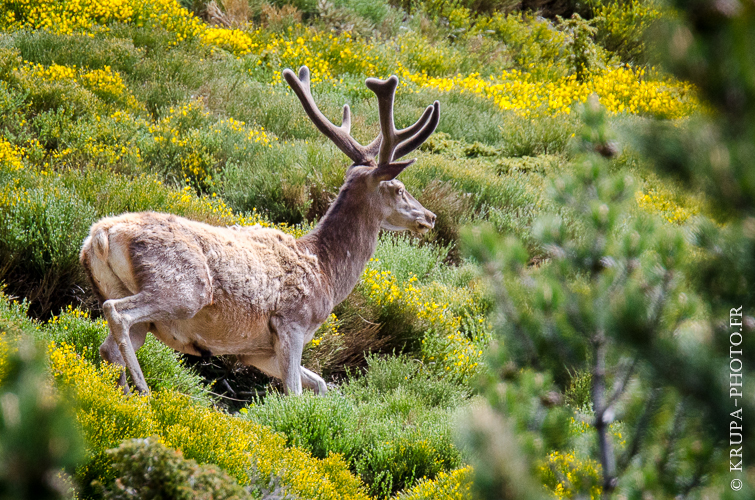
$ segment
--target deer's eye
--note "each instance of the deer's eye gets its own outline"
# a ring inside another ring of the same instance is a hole
[[[404,191],[402,188],[398,188],[396,192],[397,197],[398,196],[402,196]]]

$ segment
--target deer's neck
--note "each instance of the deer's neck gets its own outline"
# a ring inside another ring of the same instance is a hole
[[[298,240],[317,256],[329,286],[334,305],[338,304],[348,296],[358,281],[365,267],[375,250],[382,220],[378,217],[379,210],[349,199],[348,192],[343,190],[315,229]]]

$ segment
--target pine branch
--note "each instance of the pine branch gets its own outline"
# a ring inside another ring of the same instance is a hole
[[[593,341],[595,348],[595,363],[593,375],[593,400],[595,411],[595,425],[598,436],[599,451],[603,474],[603,497],[609,499],[617,484],[615,458],[612,444],[608,435],[609,427],[612,417],[611,411],[607,408],[605,398],[605,358],[607,348],[605,334],[601,331],[595,337]]]
[[[618,385],[616,385],[613,392],[609,398],[605,408],[610,409],[614,405],[623,394],[630,379],[634,372],[634,370],[638,361],[638,357],[636,355],[632,361],[624,376]]]
[[[659,462],[659,475],[662,477],[666,476],[668,472],[668,468],[672,452],[681,431],[683,413],[684,407],[683,402],[679,402],[676,407],[673,419],[672,429],[663,455]]]
[[[624,472],[639,451],[641,443],[649,427],[650,421],[658,395],[660,389],[654,389],[650,391],[650,396],[646,402],[643,413],[638,422],[636,428],[629,446],[619,461],[618,470],[620,474]]]

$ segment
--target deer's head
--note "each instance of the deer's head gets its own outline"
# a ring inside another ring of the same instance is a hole
[[[352,160],[353,164],[348,168],[342,191],[348,190],[351,198],[358,200],[359,205],[380,217],[382,228],[396,231],[409,230],[422,234],[433,228],[436,216],[421,205],[396,178],[402,171],[417,160],[397,161],[420,146],[434,131],[439,121],[439,101],[428,107],[416,123],[402,130],[395,129],[393,114],[394,99],[398,80],[395,75],[385,80],[370,78],[366,80],[366,86],[377,95],[378,99],[381,132],[369,145],[363,146],[350,135],[350,107],[344,104],[342,125],[338,127],[328,120],[317,107],[311,94],[309,69],[302,65],[297,76],[289,69],[284,70],[283,75],[300,100],[308,116],[321,132]]]

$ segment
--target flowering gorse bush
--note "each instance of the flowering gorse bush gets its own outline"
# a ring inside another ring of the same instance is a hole
[[[540,473],[547,487],[552,489],[554,496],[560,499],[573,498],[576,492],[589,490],[591,500],[596,500],[601,497],[600,476],[600,465],[597,461],[588,458],[583,460],[577,458],[574,452],[568,452],[564,453],[556,451],[549,454],[545,463],[540,467]]]
[[[174,0],[145,1],[141,0],[108,0],[104,1],[84,0],[71,0],[59,2],[50,2],[34,0],[4,0],[0,5],[6,13],[2,21],[6,29],[43,29],[62,34],[96,31],[116,22],[127,22],[142,26],[160,26],[176,35],[176,42],[197,36],[203,29],[202,23]]]
[[[325,337],[336,338],[341,334],[338,329],[339,321],[335,314],[331,313],[323,324],[319,327],[309,345],[313,347],[319,346]]]
[[[23,168],[23,164],[22,160],[23,154],[23,150],[5,140],[0,138],[0,163],[5,168],[12,170],[19,170]]]
[[[677,204],[670,193],[664,189],[649,189],[647,193],[639,191],[635,193],[635,197],[639,207],[644,210],[653,213],[659,213],[663,218],[669,222],[677,224],[682,224],[691,217],[698,214],[700,210],[698,206],[683,207]]]
[[[558,499],[574,498],[578,496],[580,492],[589,492],[591,500],[598,500],[602,495],[601,480],[601,465],[584,450],[589,448],[592,442],[591,427],[590,422],[595,416],[588,410],[584,415],[577,411],[576,417],[571,417],[568,426],[568,434],[576,445],[575,449],[570,449],[550,452],[538,467],[538,474],[545,485]],[[619,449],[623,450],[626,446],[626,440],[623,431],[623,423],[614,421],[609,428],[610,434]]]
[[[296,494],[308,498],[367,498],[359,481],[348,472],[340,456],[334,455],[322,460],[313,459],[299,449],[286,449],[283,438],[258,424],[193,404],[189,397],[173,392],[155,392],[148,396],[133,395],[125,397],[115,384],[121,368],[106,364],[97,367],[78,356],[72,346],[51,344],[49,350],[50,368],[60,386],[70,389],[76,400],[78,421],[86,439],[90,456],[95,457],[116,446],[126,439],[158,436],[159,441],[169,447],[181,450],[186,457],[195,459],[200,463],[215,463],[243,484],[251,481],[250,473],[253,468],[264,477],[275,475]],[[79,474],[88,478],[99,463],[95,461],[81,467]]]
[[[687,116],[699,109],[691,85],[676,81],[647,78],[645,70],[622,66],[596,70],[586,80],[578,81],[575,75],[566,75],[553,78],[538,78],[534,72],[519,70],[505,71],[498,75],[481,76],[479,72],[449,76],[457,71],[455,67],[441,68],[430,61],[431,47],[424,47],[416,52],[424,59],[414,57],[414,34],[408,34],[380,46],[351,37],[348,32],[341,35],[322,34],[310,28],[297,33],[271,34],[259,30],[249,35],[249,45],[259,49],[258,66],[267,66],[274,74],[273,82],[281,82],[280,68],[308,65],[312,71],[314,82],[331,79],[347,73],[386,77],[395,72],[405,88],[408,82],[415,85],[408,90],[430,88],[446,92],[468,92],[491,99],[502,109],[515,111],[525,116],[551,115],[569,112],[574,104],[587,101],[588,96],[594,93],[598,95],[602,104],[612,113],[626,113],[674,118]],[[438,60],[444,60],[444,54],[438,54]]]
[[[534,80],[530,74],[517,70],[505,72],[499,77],[482,78],[477,72],[464,76],[432,78],[425,75],[403,74],[405,78],[421,87],[427,87],[445,91],[471,92],[492,99],[501,109],[512,110],[526,117],[545,115],[569,114],[573,105],[586,102],[590,95],[597,94],[600,101],[610,113],[624,113],[672,118],[684,117],[696,111],[698,106],[693,96],[693,89],[689,84],[667,81],[649,81],[644,79],[645,71],[622,66],[617,68],[598,71],[585,81],[578,81],[575,75],[560,78],[554,81]]]
[[[402,81],[413,83],[416,88],[433,88],[443,91],[471,92],[491,99],[503,109],[511,109],[526,116],[568,113],[573,104],[586,101],[589,94],[596,93],[608,111],[676,118],[695,112],[698,106],[690,84],[660,79],[647,80],[645,71],[622,66],[597,70],[581,81],[572,75],[538,77],[535,63],[523,70],[514,70],[484,77],[479,72],[459,73],[459,64],[448,64],[454,53],[451,49],[444,51],[428,44],[414,33],[407,33],[385,44],[354,38],[348,31],[338,35],[322,33],[314,29],[298,26],[280,34],[258,29],[251,31],[210,27],[203,25],[174,0],[162,0],[156,3],[133,0],[103,5],[82,1],[52,3],[27,1],[10,3],[26,14],[12,10],[5,21],[8,28],[41,28],[63,33],[84,30],[116,21],[138,24],[156,23],[175,35],[177,41],[197,37],[205,44],[227,50],[239,57],[248,56],[256,58],[255,66],[270,72],[273,83],[281,83],[281,68],[307,65],[312,70],[313,82],[332,80],[346,74],[386,77],[391,73],[397,74]],[[507,32],[502,27],[511,21],[498,19],[487,23],[495,28],[486,31]],[[563,35],[554,35],[554,50],[564,44]],[[554,60],[561,56],[554,51],[546,59]]]
[[[17,68],[17,78],[24,86],[35,87],[47,83],[68,82],[74,85],[79,85],[92,93],[106,103],[113,103],[121,106],[126,109],[138,109],[139,105],[133,95],[129,92],[120,75],[109,66],[99,69],[92,70],[57,64],[52,64],[48,66],[25,62]]]
[[[461,500],[469,498],[471,487],[472,471],[471,467],[467,466],[448,473],[442,471],[434,480],[423,480],[411,489],[398,495],[398,500],[429,500],[433,499],[454,500]]]
[[[426,362],[446,372],[448,376],[462,380],[467,380],[476,374],[483,354],[482,350],[489,340],[489,334],[479,303],[475,301],[475,297],[467,293],[452,307],[450,303],[440,303],[436,301],[436,296],[454,297],[454,290],[447,287],[439,294],[432,288],[444,286],[437,283],[426,286],[417,286],[417,276],[412,276],[404,282],[400,282],[390,271],[378,269],[372,266],[378,264],[378,260],[372,259],[357,287],[364,293],[372,303],[382,308],[387,316],[407,314],[418,325],[418,329],[425,332],[421,349]]]

